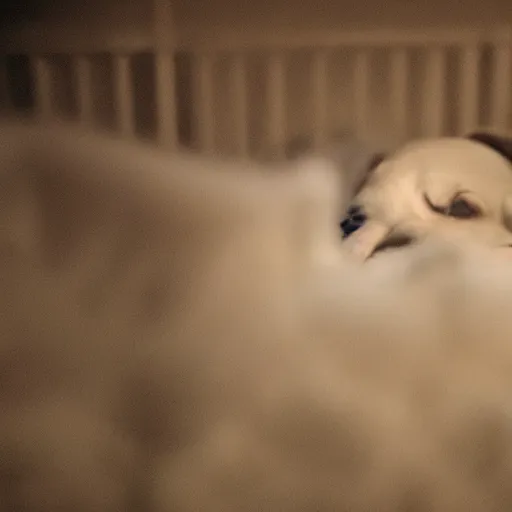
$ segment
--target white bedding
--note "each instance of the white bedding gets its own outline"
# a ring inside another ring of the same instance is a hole
[[[306,160],[301,169],[268,170],[245,163],[227,163],[189,156],[170,156],[148,148],[62,128],[39,129],[3,125],[0,138],[0,510],[51,512],[62,510],[100,511],[211,512],[248,511],[509,512],[512,508],[512,424],[510,390],[512,379],[512,267],[505,257],[471,247],[457,247],[431,242],[360,264],[342,253],[337,219],[347,205],[326,162]]]

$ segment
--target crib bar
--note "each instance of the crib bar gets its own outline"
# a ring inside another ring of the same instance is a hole
[[[177,147],[178,142],[177,123],[177,115],[175,81],[176,79],[174,63],[175,39],[175,28],[171,0],[153,0],[153,18],[155,45],[154,65],[155,69],[155,91],[157,131],[157,141],[161,146],[173,149]]]
[[[177,117],[174,61],[172,52],[158,51],[155,55],[155,72],[157,131],[157,137],[158,143],[164,147],[173,149],[177,147],[178,142],[177,125]]]
[[[408,100],[409,84],[408,75],[409,77],[409,62],[407,48],[393,50],[391,54],[390,71],[390,95],[391,93],[390,103],[394,126],[396,143],[400,144],[404,142],[407,136],[409,104]]]
[[[326,132],[328,124],[328,98],[329,94],[328,67],[328,55],[326,51],[318,50],[313,55],[311,70],[312,90],[313,130],[313,141],[315,149],[320,149],[326,142]]]
[[[92,93],[92,69],[90,57],[82,55],[74,59],[76,81],[77,85],[77,93],[79,116],[80,122],[86,125],[90,125],[93,123],[94,113],[94,105]]]
[[[462,135],[476,128],[478,124],[479,112],[479,70],[480,50],[477,45],[470,45],[463,48],[460,57],[460,91],[458,107],[458,122],[457,131],[458,135]]]
[[[115,95],[117,106],[118,126],[122,135],[130,137],[135,134],[135,122],[133,96],[133,84],[131,74],[131,60],[129,55],[116,55],[114,58],[115,80]]]
[[[10,88],[8,71],[7,64],[7,60],[4,55],[0,60],[0,108],[5,111],[9,111],[13,108]]]
[[[444,47],[438,46],[428,50],[425,72],[424,88],[422,92],[423,102],[423,131],[422,135],[428,137],[435,137],[443,135],[444,125],[445,94],[446,76],[446,53]]]
[[[36,110],[38,115],[44,118],[51,117],[53,113],[52,82],[52,72],[50,63],[48,58],[41,56],[35,56],[32,61],[33,67],[35,91]]]
[[[369,50],[360,50],[356,55],[354,66],[354,87],[355,131],[358,137],[364,138],[368,136],[370,117],[370,80],[371,76],[370,61],[371,56]]]
[[[302,50],[321,47],[333,49],[352,48],[364,49],[370,47],[389,48],[393,47],[414,46],[418,48],[428,48],[434,45],[450,46],[477,40],[482,41],[490,41],[496,37],[499,27],[487,28],[476,28],[472,27],[464,28],[423,29],[413,28],[407,29],[385,28],[381,29],[377,28],[349,30],[332,29],[304,30],[278,30],[267,32],[263,38],[261,32],[255,26],[254,30],[240,30],[235,28],[232,30],[204,29],[181,31],[178,38],[178,46],[182,49],[204,48],[213,51],[226,51],[249,50],[272,51],[277,48],[286,51]],[[129,43],[134,44],[130,41],[121,41],[125,45]]]
[[[492,127],[497,130],[501,130],[505,131],[510,129],[511,100],[512,78],[512,44],[507,42],[499,44],[494,47],[493,56],[491,86],[491,103],[490,122]]]
[[[249,132],[248,119],[247,76],[246,61],[243,54],[235,54],[231,60],[230,73],[230,80],[233,105],[234,137],[237,155],[243,157],[248,156],[249,150],[249,145],[248,134]]]
[[[276,156],[283,156],[286,142],[286,74],[285,55],[275,52],[269,56],[267,63],[267,84],[268,106],[268,143],[271,150],[276,152]]]
[[[196,98],[195,123],[197,141],[199,150],[207,153],[215,151],[215,123],[213,107],[214,92],[213,89],[213,57],[209,54],[205,53],[195,57],[195,78]]]
[[[175,44],[179,49],[187,51],[198,51],[202,50],[216,52],[248,50],[271,51],[277,47],[284,51],[323,47],[336,49],[343,48],[365,48],[376,46],[385,48],[405,46],[428,47],[432,45],[457,45],[467,41],[493,42],[501,32],[508,30],[506,23],[500,26],[432,29],[404,28],[377,28],[348,30],[339,28],[306,30],[296,29],[286,29],[267,32],[263,37],[260,29],[235,28],[231,29],[205,28],[182,30],[176,33]],[[123,53],[134,53],[152,51],[154,38],[149,31],[121,34],[110,33],[105,36],[84,39],[76,36],[73,32],[64,34],[59,31],[50,33],[46,31],[43,39],[37,31],[23,31],[9,31],[9,37],[5,39],[3,49],[11,53],[67,53],[71,54],[100,52]],[[172,4],[171,0],[165,2]]]

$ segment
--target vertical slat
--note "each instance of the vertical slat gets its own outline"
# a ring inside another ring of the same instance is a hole
[[[319,50],[313,54],[311,71],[312,89],[313,132],[313,140],[315,149],[320,149],[326,142],[328,123],[328,99],[329,95],[328,66],[328,56],[327,51]]]
[[[155,89],[157,128],[157,140],[160,145],[170,148],[176,148],[178,143],[177,116],[175,82],[176,78],[174,60],[174,25],[171,0],[153,0],[153,13],[155,44]]]
[[[491,103],[490,121],[493,129],[505,131],[510,129],[511,100],[512,88],[512,41],[497,44],[494,48],[493,55],[491,87],[491,93],[490,95]]]
[[[173,52],[158,51],[155,55],[156,107],[157,123],[157,135],[159,144],[165,147],[176,149],[178,143],[177,128],[177,111],[176,107],[175,72]]]
[[[477,45],[463,47],[460,57],[460,91],[458,107],[458,120],[457,131],[460,136],[476,128],[478,124],[479,112],[479,69],[480,51]]]
[[[13,109],[10,87],[10,83],[9,78],[7,62],[7,57],[3,56],[0,60],[0,107],[5,111],[9,111]]]
[[[195,57],[195,71],[196,99],[195,122],[198,144],[201,151],[208,153],[214,151],[215,147],[215,132],[214,107],[213,76],[213,57],[208,54],[202,54]]]
[[[92,92],[92,72],[91,61],[89,57],[80,55],[74,60],[76,77],[79,117],[80,121],[86,125],[89,125],[93,123],[94,111],[94,106]]]
[[[276,52],[271,54],[267,62],[267,83],[268,105],[268,138],[269,148],[277,153],[277,156],[282,156],[284,152],[286,140],[286,93],[285,89],[286,85],[286,68],[284,55]]]
[[[408,90],[409,84],[409,63],[407,50],[403,48],[392,50],[390,58],[390,92],[391,96],[390,101],[391,111],[393,118],[393,126],[395,131],[396,143],[400,144],[404,142],[407,136],[408,124],[409,100]]]
[[[428,49],[425,73],[424,88],[422,92],[423,104],[423,117],[424,121],[423,132],[423,136],[432,137],[442,136],[443,132],[445,119],[444,116],[446,93],[446,53],[444,48],[440,46]]]
[[[370,60],[371,56],[369,50],[360,50],[356,55],[354,65],[354,101],[355,129],[356,133],[359,137],[364,138],[368,135],[370,118],[370,92],[371,64]]]
[[[33,65],[35,89],[36,106],[36,110],[39,116],[46,118],[51,117],[53,112],[52,83],[52,77],[51,66],[47,57],[40,56],[33,57]]]
[[[135,124],[133,95],[133,83],[131,75],[131,60],[129,56],[125,55],[116,55],[114,58],[115,80],[116,102],[118,126],[121,133],[126,136],[132,136],[135,131]]]
[[[249,128],[248,124],[247,71],[245,57],[241,54],[237,54],[232,58],[230,70],[230,75],[231,91],[233,104],[234,126],[234,136],[237,154],[243,157],[247,157],[249,150],[249,142],[248,138]]]

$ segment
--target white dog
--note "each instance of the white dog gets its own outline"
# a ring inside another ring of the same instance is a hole
[[[17,123],[0,128],[0,511],[50,512],[61,511],[230,512],[249,511],[509,512],[512,507],[512,419],[509,390],[512,383],[511,307],[512,267],[484,252],[427,242],[362,266],[343,257],[337,218],[346,206],[328,162],[313,158],[281,174],[243,162],[228,163],[190,156],[172,156],[144,146],[58,127],[42,128]]]
[[[343,227],[349,235],[346,246],[365,259],[385,249],[406,245],[432,235],[450,240],[465,240],[491,247],[512,249],[512,139],[484,133],[477,133],[464,138],[444,138],[418,141],[408,144],[394,154],[382,160],[371,173],[364,186],[355,199]]]

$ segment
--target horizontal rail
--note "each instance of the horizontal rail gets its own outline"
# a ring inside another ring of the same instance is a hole
[[[178,46],[184,49],[205,47],[211,50],[226,51],[242,48],[246,51],[251,50],[271,50],[276,49],[289,50],[313,48],[360,47],[375,46],[382,47],[405,46],[460,45],[512,41],[512,34],[509,27],[495,27],[490,29],[455,28],[426,30],[422,29],[383,29],[348,31],[344,30],[298,31],[285,32],[287,31],[266,32],[264,36],[259,33],[253,34],[249,32],[241,33],[237,32],[227,33],[183,32],[179,38]]]
[[[0,53],[7,54],[68,54],[66,55],[107,53],[120,54],[131,54],[155,51],[156,43],[152,34],[139,33],[123,36],[98,34],[93,37],[89,34],[66,34],[43,29],[35,31],[5,31],[0,38]]]
[[[491,43],[492,44],[506,44],[512,42],[512,27],[503,26],[480,29],[462,28],[432,29],[381,29],[352,31],[348,30],[284,31],[260,33],[181,30],[177,35],[174,48],[180,50],[192,50],[199,51],[203,48],[210,52],[215,51],[289,50],[311,48],[362,47],[427,46],[438,45],[442,46]],[[155,38],[151,32],[135,32],[124,36],[100,35],[60,33],[46,29],[35,31],[24,30],[4,32],[0,41],[1,53],[7,54],[20,53],[40,54],[115,53],[135,53],[155,50]]]

